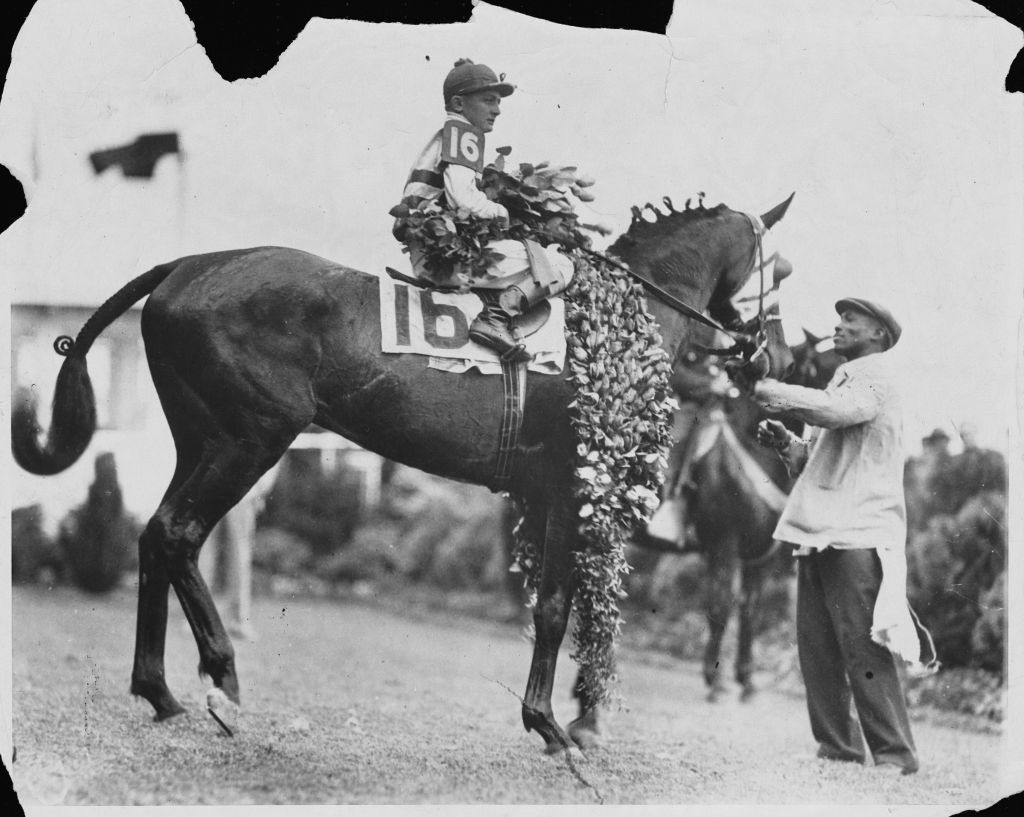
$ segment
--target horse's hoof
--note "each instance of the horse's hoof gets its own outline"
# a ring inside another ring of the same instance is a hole
[[[228,698],[221,688],[213,688],[207,694],[207,710],[218,726],[226,736],[233,737],[237,729],[239,706]]]
[[[150,682],[143,680],[133,680],[129,691],[135,700],[144,700],[153,708],[154,712],[153,720],[157,722],[163,721],[185,713],[186,710],[169,691],[165,683],[159,682]]]
[[[584,754],[579,747],[574,744],[567,747],[560,744],[547,744],[545,748],[545,755],[553,757],[563,757],[567,760],[576,763],[582,762],[586,759]]]
[[[179,704],[173,708],[169,708],[158,711],[153,715],[153,722],[163,722],[187,713],[187,710]]]
[[[603,735],[597,717],[596,710],[591,710],[570,723],[568,727],[568,733],[573,740],[582,750],[586,751],[600,747]]]
[[[718,703],[721,699],[725,691],[724,689],[717,687],[713,687],[707,694],[706,701],[710,703]]]
[[[757,694],[758,690],[752,686],[745,686],[741,689],[740,698],[741,702],[750,702]]]
[[[584,751],[589,751],[599,748],[602,744],[602,737],[600,733],[594,730],[581,728],[573,730],[570,726],[570,735],[578,747]]]

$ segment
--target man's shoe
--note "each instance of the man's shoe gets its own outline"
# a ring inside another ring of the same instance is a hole
[[[890,776],[905,776],[914,774],[918,772],[919,766],[915,764],[909,766],[905,766],[889,762],[884,762],[874,765],[878,772]]]
[[[864,756],[859,755],[855,755],[839,752],[831,752],[819,747],[816,753],[817,758],[831,761],[842,762],[847,762],[864,764],[865,760]]]
[[[511,326],[513,316],[498,306],[489,305],[473,321],[468,332],[470,340],[496,351],[505,360],[516,362],[527,362],[533,358],[526,350],[525,345],[514,336]]]

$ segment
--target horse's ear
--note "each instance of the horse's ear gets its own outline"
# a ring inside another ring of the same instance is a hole
[[[771,228],[776,223],[783,218],[787,210],[795,195],[795,190],[787,199],[761,216],[761,219],[764,224],[766,230]]]
[[[806,342],[810,348],[814,348],[825,338],[818,337],[804,327],[803,330]]]

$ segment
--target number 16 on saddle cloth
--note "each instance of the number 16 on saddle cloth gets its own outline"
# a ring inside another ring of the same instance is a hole
[[[388,353],[420,354],[430,357],[432,367],[458,372],[476,368],[485,374],[500,374],[501,368],[498,353],[469,340],[469,325],[483,307],[483,301],[474,293],[457,293],[418,288],[380,275],[381,327],[381,351]],[[530,371],[555,375],[562,371],[566,350],[564,327],[564,302],[558,297],[549,300],[552,313],[543,326],[525,339],[527,348],[535,357],[528,366]]]

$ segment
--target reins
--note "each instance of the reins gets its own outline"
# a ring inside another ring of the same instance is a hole
[[[631,269],[626,265],[603,253],[579,245],[577,249],[592,257],[624,271],[641,284],[667,306],[709,327],[717,330],[736,340],[741,339],[741,334],[727,329],[712,318],[672,295],[653,282]]]
[[[594,258],[624,271],[660,300],[664,304],[680,313],[724,334],[733,340],[735,345],[728,349],[708,349],[712,354],[729,355],[753,345],[754,350],[748,359],[752,361],[767,349],[767,335],[765,328],[767,321],[764,308],[765,284],[765,274],[761,233],[752,216],[744,212],[750,226],[755,240],[754,258],[751,263],[757,262],[759,266],[760,279],[757,324],[757,331],[752,345],[749,336],[741,332],[730,330],[714,319],[674,296],[653,282],[633,270],[625,264],[605,254],[574,243],[575,248]],[[552,238],[566,244],[565,238],[551,235]]]

